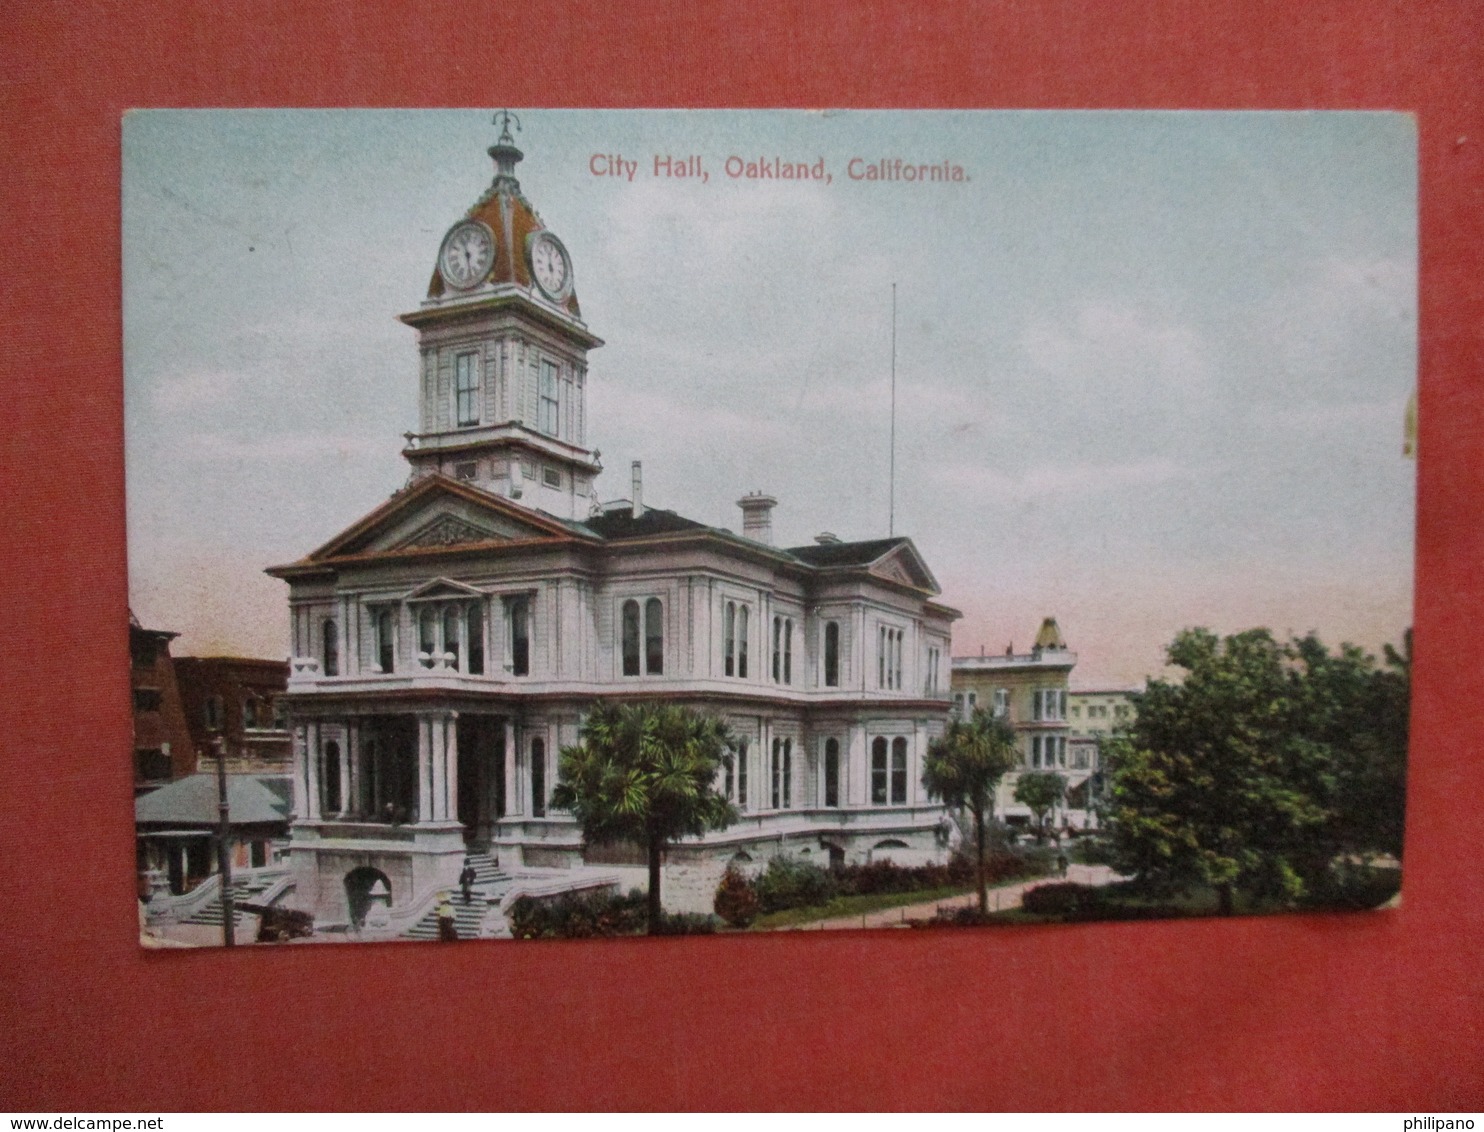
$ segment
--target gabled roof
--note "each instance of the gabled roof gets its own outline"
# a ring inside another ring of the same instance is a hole
[[[270,567],[269,574],[333,562],[350,556],[453,546],[576,539],[582,531],[555,518],[514,503],[501,496],[436,473],[421,478],[302,559],[286,566]]]
[[[815,568],[827,570],[865,570],[877,577],[936,594],[941,591],[935,578],[910,538],[901,537],[853,542],[830,542],[790,548],[786,552]]]
[[[215,774],[196,774],[170,783],[136,799],[136,823],[153,825],[212,826],[218,822],[218,788]],[[280,784],[270,787],[267,780],[247,775],[227,775],[226,780],[230,824],[234,826],[285,822],[288,812],[287,792]]]

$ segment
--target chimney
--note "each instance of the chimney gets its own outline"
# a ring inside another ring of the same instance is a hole
[[[637,520],[644,515],[644,508],[642,496],[642,465],[640,460],[634,460],[631,465],[632,483],[632,517]]]
[[[743,497],[737,502],[743,513],[743,536],[767,545],[772,545],[771,511],[778,501],[774,498],[757,491]]]

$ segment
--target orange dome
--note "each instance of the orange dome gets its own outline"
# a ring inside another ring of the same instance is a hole
[[[462,219],[480,221],[494,237],[494,253],[489,271],[470,290],[486,283],[497,285],[509,284],[540,294],[549,301],[532,277],[529,250],[533,234],[549,230],[523,195],[514,173],[514,165],[524,157],[509,138],[508,125],[498,142],[488,151],[496,164],[496,175],[490,187]],[[429,299],[440,299],[453,292],[435,263],[427,294]],[[571,315],[580,318],[580,309],[575,292],[569,288],[566,297],[556,304]]]

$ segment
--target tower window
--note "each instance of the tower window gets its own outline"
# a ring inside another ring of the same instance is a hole
[[[458,354],[455,359],[455,385],[457,422],[460,427],[479,424],[479,416],[477,403],[478,385],[478,355],[474,353]]]
[[[559,410],[559,401],[557,367],[554,362],[542,360],[539,381],[539,398],[538,429],[542,432],[552,436],[558,435]]]
[[[471,481],[477,478],[478,464],[474,461],[457,462],[454,466],[455,478],[461,481]]]
[[[543,467],[542,474],[543,478],[543,482],[546,486],[559,489],[562,487],[562,477],[559,469],[548,467]]]

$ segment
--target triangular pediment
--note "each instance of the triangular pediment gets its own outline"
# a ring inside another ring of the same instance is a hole
[[[312,553],[306,562],[321,562],[345,557],[487,544],[577,537],[561,522],[478,488],[436,475],[419,480]]]
[[[940,592],[936,580],[911,541],[904,541],[868,566],[869,573],[886,580],[935,594]]]
[[[476,588],[449,578],[439,577],[424,583],[408,594],[406,600],[430,600],[450,598],[483,597],[484,592]]]

